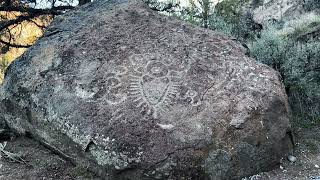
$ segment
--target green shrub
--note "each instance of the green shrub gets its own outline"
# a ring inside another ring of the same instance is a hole
[[[297,42],[293,47],[289,49],[286,55],[286,61],[284,65],[285,77],[286,75],[285,83],[288,88],[287,92],[289,97],[290,102],[295,114],[298,118],[297,119],[306,123],[311,124],[320,124],[320,60],[320,42],[309,42],[301,44]]]
[[[251,5],[253,8],[256,8],[263,5],[264,1],[265,0],[252,0]]]
[[[283,35],[287,36],[290,38],[295,41],[303,39],[305,41],[307,41],[309,39],[306,35],[318,30],[319,28],[320,30],[320,16],[313,13],[309,13],[299,17],[299,19],[292,20],[285,23],[284,23],[283,27],[281,31],[278,31]]]
[[[320,0],[305,0],[304,5],[304,6],[307,11],[311,11],[317,9],[319,9],[320,7]]]
[[[224,18],[216,13],[213,13],[209,18],[209,24],[208,28],[214,30],[221,32],[229,36],[231,36],[233,35],[233,31],[234,27],[232,24],[226,22]]]
[[[231,33],[233,37],[237,38],[238,40],[242,42],[246,42],[247,40],[252,39],[256,36],[258,28],[256,23],[255,23],[253,19],[253,15],[249,11],[245,12],[243,7],[247,5],[251,2],[248,0],[225,0],[218,3],[215,8],[215,12],[217,15],[217,17],[222,17],[227,24],[232,27]]]
[[[196,25],[201,26],[202,21],[201,16],[201,10],[195,5],[196,1],[194,0],[190,0],[188,1],[190,5],[190,6],[179,8],[181,9],[171,15],[178,17],[178,18]]]
[[[284,56],[288,45],[288,42],[282,37],[278,35],[277,34],[277,28],[271,25],[267,28],[261,32],[261,38],[258,38],[254,41],[249,44],[250,54],[258,60],[258,61],[268,65],[278,71],[283,75],[282,66],[284,64],[285,60]]]
[[[294,124],[301,127],[308,127],[316,125],[320,125],[320,56],[320,42],[314,41],[300,42],[295,39],[291,34],[296,32],[300,26],[290,26],[294,28],[289,30],[286,25],[282,30],[272,25],[271,25],[261,32],[261,37],[251,42],[249,46],[251,55],[261,62],[270,66],[280,72],[287,91],[294,118]]]
[[[237,24],[243,12],[243,7],[247,2],[248,4],[249,0],[225,0],[220,2],[216,5],[215,9],[218,15],[219,15],[225,18],[225,19],[228,23]]]
[[[252,40],[259,34],[262,27],[258,27],[260,26],[258,24],[254,22],[253,17],[254,16],[250,13],[252,12],[245,12],[240,15],[239,18],[238,22],[235,24],[232,32],[233,36],[237,38],[240,41],[245,43],[250,40]]]

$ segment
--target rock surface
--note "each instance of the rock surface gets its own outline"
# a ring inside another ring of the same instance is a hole
[[[254,20],[258,23],[263,24],[271,20],[274,20],[279,21],[283,19],[290,19],[295,18],[304,13],[305,13],[305,11],[303,7],[303,0],[265,0],[262,4],[262,5],[258,7],[253,10],[253,16]]]
[[[0,116],[10,128],[21,134],[25,134],[56,148],[64,158],[71,162],[90,169],[106,179],[128,179],[132,180],[151,179],[236,179],[278,167],[280,158],[287,155],[291,143],[289,133],[290,129],[287,99],[284,89],[275,71],[245,56],[244,48],[221,34],[194,26],[174,19],[157,14],[141,3],[133,1],[106,1],[102,0],[90,4],[80,9],[56,18],[42,39],[9,67],[3,85],[0,90]]]
[[[320,7],[319,3],[314,0],[258,0],[258,1],[262,2],[259,5],[255,6],[251,6],[250,11],[252,12],[254,21],[260,24],[263,24],[271,22],[278,21],[278,22],[283,20],[288,21],[286,20],[300,19],[302,15],[312,13],[318,14],[320,13],[319,8]],[[257,0],[252,0],[253,1],[248,1],[252,3],[251,4]]]

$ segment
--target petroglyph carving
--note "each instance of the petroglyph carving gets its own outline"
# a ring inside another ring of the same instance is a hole
[[[127,96],[125,92],[123,92],[123,83],[121,80],[122,77],[127,74],[128,70],[126,67],[120,66],[116,68],[115,68],[112,73],[107,74],[106,86],[107,90],[107,103],[112,104],[110,105],[115,105],[119,104],[123,102],[127,99]]]
[[[185,101],[189,103],[190,105],[195,106],[201,105],[200,94],[196,91],[192,89],[190,89],[190,86],[186,84],[184,84],[183,87],[184,88],[186,89],[182,92],[180,92],[179,97],[180,99]]]
[[[177,92],[178,84],[172,81],[170,76],[168,76],[168,70],[166,66],[160,62],[154,61],[150,61],[146,67],[146,73],[141,76],[137,75],[131,75],[130,83],[129,88],[129,94],[133,99],[134,102],[137,102],[137,107],[141,108],[141,110],[146,112],[149,116],[152,114],[154,118],[157,118],[160,113],[168,111],[172,102]]]
[[[198,92],[194,90],[188,90],[186,94],[186,98],[190,98],[191,99],[190,103],[195,106],[200,104],[200,102],[197,98],[198,96]]]
[[[130,103],[133,103],[140,111],[143,114],[149,115],[157,119],[162,114],[170,110],[170,109],[177,99],[184,99],[189,98],[188,102],[193,106],[199,104],[197,91],[189,89],[183,81],[184,77],[190,68],[191,60],[187,60],[182,58],[174,58],[169,55],[147,53],[145,54],[136,54],[129,57],[130,66],[126,67],[119,66],[106,75],[107,101],[110,105],[116,106],[130,99]],[[181,97],[179,90],[183,86],[189,90]],[[118,117],[117,109],[114,116],[115,120],[122,119],[122,117]]]
[[[119,121],[117,120],[125,121],[125,117],[123,112],[121,111],[123,110],[117,109],[113,112],[112,111],[112,116],[109,121],[109,126],[113,125],[113,123]]]
[[[179,86],[179,82],[181,81],[182,74],[186,72],[187,64],[174,64],[175,62],[169,57],[161,57],[156,54],[147,54],[145,55],[139,55],[131,57],[130,61],[133,67],[134,71],[130,75],[130,80],[128,90],[128,96],[131,97],[136,104],[136,107],[140,108],[141,112],[145,112],[146,114],[151,115],[155,118],[158,118],[160,114],[169,110],[174,100],[178,93]]]

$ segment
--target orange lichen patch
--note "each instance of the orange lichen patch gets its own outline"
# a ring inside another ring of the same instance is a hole
[[[35,43],[43,34],[44,28],[50,24],[52,20],[52,16],[41,16],[36,18],[13,25],[9,27],[5,30],[0,33],[0,39],[11,44],[20,45],[31,45]],[[13,61],[20,56],[25,52],[27,48],[18,48],[10,47],[4,44],[0,43],[0,84],[3,79],[3,75],[7,66]],[[15,19],[19,16],[26,15],[18,12],[0,12],[0,21],[6,21]]]

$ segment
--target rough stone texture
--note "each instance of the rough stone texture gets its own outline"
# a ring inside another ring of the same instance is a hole
[[[284,89],[275,71],[245,56],[244,49],[240,45],[220,34],[160,15],[138,2],[115,1],[97,1],[80,9],[56,18],[42,39],[9,67],[0,94],[0,119],[4,118],[8,125],[17,132],[31,136],[60,150],[66,159],[96,172],[105,178],[117,180],[126,179],[134,180],[149,179],[236,179],[272,169],[276,167],[281,157],[288,152],[290,141],[288,134],[290,130],[287,99]]]
[[[298,18],[303,14],[312,12],[316,13],[318,11],[317,9],[311,10],[306,7],[307,1],[305,0],[264,0],[262,4],[260,6],[252,8],[253,18],[257,23],[263,24],[268,23],[273,21],[290,20],[297,18]],[[312,1],[314,0],[309,0]]]

